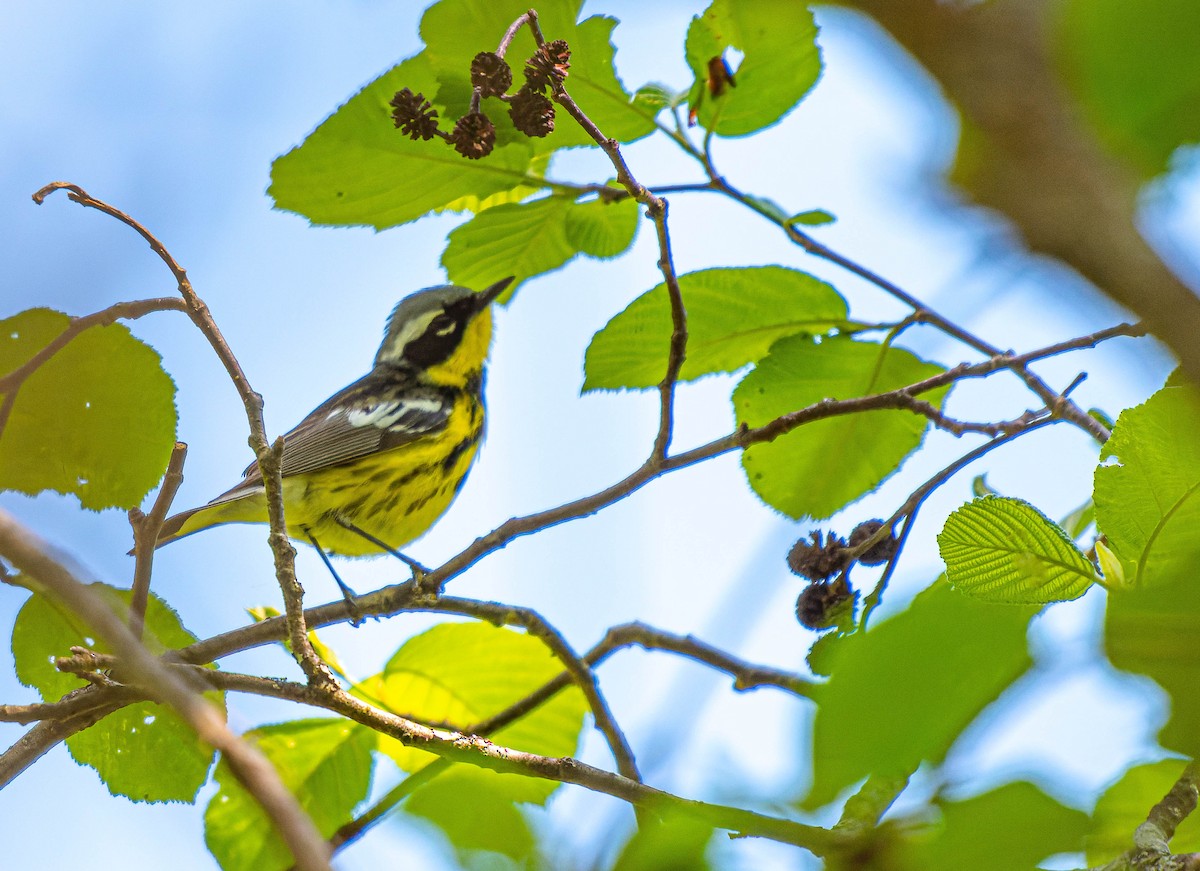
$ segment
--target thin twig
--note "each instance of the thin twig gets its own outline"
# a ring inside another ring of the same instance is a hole
[[[556,81],[551,88],[552,100],[561,105],[603,151],[616,171],[616,181],[638,202],[646,207],[648,216],[655,224],[659,250],[658,266],[664,278],[671,307],[672,330],[665,373],[658,387],[660,395],[660,419],[649,462],[665,461],[670,444],[673,426],[674,391],[685,358],[688,335],[686,310],[673,261],[668,225],[668,202],[637,181],[622,154],[617,140],[607,137],[582,110],[570,95],[562,81]],[[532,8],[524,15],[539,47],[545,44],[536,13]]]
[[[889,535],[890,531],[901,518],[907,519],[896,548],[875,588],[864,603],[859,629],[865,629],[872,612],[880,604],[882,595],[893,572],[899,555],[919,509],[930,494],[963,468],[1001,446],[1021,436],[1056,423],[1064,422],[1062,418],[1045,417],[1024,428],[997,438],[968,452],[941,470],[914,491],[873,536],[848,551],[848,557],[853,558],[864,552]]]
[[[146,688],[155,699],[173,707],[204,741],[220,751],[236,776],[263,808],[304,870],[329,871],[329,851],[315,826],[285,786],[270,763],[260,752],[230,732],[220,711],[204,698],[202,692],[150,653],[98,595],[49,554],[47,546],[5,511],[0,510],[0,552],[10,563],[45,586],[50,593],[90,626],[109,644],[134,682]],[[48,721],[47,727],[62,727],[66,721]]]
[[[55,190],[66,190],[69,199],[85,207],[95,209],[127,225],[142,237],[172,273],[188,316],[209,342],[226,370],[243,403],[250,431],[249,442],[262,471],[270,525],[269,541],[273,552],[277,575],[285,601],[288,619],[294,622],[303,618],[303,606],[288,599],[296,594],[294,559],[295,553],[288,540],[283,508],[280,466],[274,459],[268,444],[262,411],[262,397],[252,389],[239,363],[211,315],[208,306],[195,292],[185,270],[155,236],[133,217],[103,201],[93,197],[77,185],[65,182],[54,182],[33,193],[33,200],[40,205]],[[335,680],[309,644],[306,627],[302,624],[292,626],[293,645],[292,652],[310,680],[323,683]]]
[[[129,624],[131,632],[139,639],[143,637],[144,621],[147,609],[155,549],[160,530],[183,479],[183,468],[187,453],[187,444],[177,441],[174,445],[160,489],[149,514],[143,514],[136,508],[130,510],[129,517],[135,540],[135,565],[129,610]]]
[[[520,625],[532,636],[543,642],[561,662],[583,694],[593,714],[595,725],[604,737],[613,755],[619,772],[630,780],[641,781],[634,754],[600,689],[595,673],[570,645],[557,629],[532,609],[470,599],[443,596],[432,599],[416,609],[445,613],[464,614],[498,625]]]
[[[183,302],[172,297],[151,299],[117,303],[98,312],[71,319],[65,329],[23,364],[0,378],[0,394],[4,394],[0,406],[0,434],[4,430],[22,384],[36,371],[78,335],[91,327],[111,325],[120,319],[129,320],[136,319],[154,312],[186,309]]]
[[[568,757],[548,757],[496,745],[481,737],[426,727],[373,706],[339,688],[324,690],[297,683],[205,670],[204,678],[213,686],[228,691],[244,691],[324,708],[397,739],[407,746],[425,750],[453,762],[462,762],[496,771],[573,784],[618,798],[642,809],[673,808],[724,829],[802,847],[821,857],[837,853],[844,840],[828,830],[733,807],[685,799]]]

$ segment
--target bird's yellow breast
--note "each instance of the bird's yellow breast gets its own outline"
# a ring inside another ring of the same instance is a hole
[[[425,533],[448,508],[476,457],[483,432],[484,407],[478,395],[462,394],[444,429],[390,450],[374,453],[339,466],[286,477],[283,481],[285,515],[289,536],[305,542],[313,536],[325,552],[346,556],[376,555],[384,551],[338,522],[338,517],[364,530],[398,551]],[[179,531],[184,535],[215,524],[267,521],[265,499],[258,495],[200,509]]]

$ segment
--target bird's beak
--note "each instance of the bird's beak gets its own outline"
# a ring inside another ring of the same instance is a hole
[[[482,291],[478,291],[478,298],[479,310],[481,310],[493,302],[514,280],[516,276],[509,276],[496,283]]]

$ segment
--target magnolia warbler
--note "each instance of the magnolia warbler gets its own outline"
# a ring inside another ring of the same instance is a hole
[[[491,304],[513,279],[509,277],[480,292],[453,285],[424,289],[402,300],[392,313],[371,371],[321,404],[284,436],[282,463],[283,498],[288,535],[313,543],[346,593],[326,554],[357,556],[390,552],[415,565],[397,550],[424,534],[452,503],[474,460],[484,431],[484,376],[492,329]],[[243,481],[203,506],[174,515],[163,523],[157,547],[218,524],[268,521],[263,478],[256,461],[245,470]]]

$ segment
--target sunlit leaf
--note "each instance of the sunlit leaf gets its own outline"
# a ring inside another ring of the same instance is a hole
[[[836,217],[827,211],[818,209],[804,211],[792,216],[786,222],[790,224],[797,224],[809,226],[821,226],[836,222]]]
[[[577,204],[573,197],[551,196],[525,203],[500,205],[486,210],[452,232],[441,262],[453,283],[474,288],[483,288],[511,275],[517,279],[501,299],[507,299],[525,279],[557,269],[581,252],[602,257],[617,255],[631,244],[638,220],[637,203],[631,199],[608,204],[600,201]]]
[[[1193,576],[1200,549],[1200,394],[1176,378],[1141,405],[1123,411],[1101,451],[1101,464],[1094,476],[1097,526],[1123,565],[1126,584],[1140,586]]]
[[[737,0],[715,0],[702,15],[695,17],[687,30],[686,57],[700,87],[694,87],[691,109],[696,114],[701,125],[723,136],[745,135],[777,122],[803,98],[817,81],[823,66],[816,41],[817,29],[811,13],[805,4],[791,0],[756,0],[752,2]],[[730,46],[745,55],[734,73],[734,86],[726,88],[721,96],[714,96],[704,84],[708,77],[708,64],[711,59],[725,54]]]
[[[533,140],[514,130],[502,101],[489,97],[481,107],[497,127],[497,147],[481,160],[465,160],[440,138],[413,142],[394,128],[389,101],[402,87],[423,94],[438,112],[439,125],[446,133],[469,107],[469,63],[478,51],[494,50],[509,25],[529,8],[527,3],[503,0],[481,5],[470,0],[442,0],[426,10],[420,28],[427,48],[370,83],[329,117],[297,148],[274,161],[270,192],[279,208],[300,213],[317,224],[366,224],[380,229],[412,221],[430,212],[454,208],[479,208],[517,195],[525,197],[540,187],[536,175],[545,169],[544,155],[557,149],[595,143],[561,108],[552,134]],[[652,132],[658,109],[626,92],[614,74],[611,33],[616,21],[596,15],[576,25],[580,0],[555,0],[537,7],[546,39],[565,39],[573,50],[567,86],[575,100],[607,137],[626,143]],[[516,37],[507,56],[519,84],[524,60],[534,52],[534,42],[526,27]]]
[[[955,589],[984,600],[1001,603],[1042,604],[1078,598],[1089,589],[1095,578],[1094,567],[1061,529],[1033,506],[1021,500],[1007,497],[987,496],[964,505],[951,514],[938,537],[940,554],[946,563],[948,580]]]
[[[927,418],[906,410],[860,412],[808,423],[771,442],[752,445],[743,454],[743,466],[752,489],[768,504],[791,517],[827,518],[867,493],[896,472],[905,458],[919,446],[928,423]],[[738,422],[757,428],[786,413],[804,408],[827,398],[849,399],[890,391],[941,373],[943,368],[921,360],[906,350],[841,338],[827,339],[817,343],[801,335],[780,340],[734,390],[733,400]],[[943,401],[948,388],[938,388],[919,397],[937,406]]]
[[[910,608],[865,632],[843,638],[825,652],[822,665],[832,678],[812,692],[817,705],[813,731],[813,785],[804,805],[813,808],[830,803],[839,792],[868,776],[907,777],[923,762],[939,763],[964,729],[1030,666],[1024,635],[1034,608],[1004,608],[959,595],[940,581],[916,598]]]
[[[0,435],[0,487],[32,495],[47,490],[76,495],[85,509],[94,509],[135,507],[162,476],[174,445],[176,420],[174,383],[162,368],[158,353],[131,335],[124,325],[95,326],[81,333],[29,376],[19,390],[10,416]],[[39,307],[0,321],[0,376],[20,367],[68,327],[68,315]]]
[[[822,334],[846,321],[847,304],[831,286],[803,272],[776,266],[708,269],[679,276],[679,283],[688,319],[687,354],[680,379],[691,380],[710,373],[731,371],[762,358],[774,342],[785,336]],[[672,324],[669,299],[663,283],[637,298],[595,335],[586,353],[584,390],[652,387],[665,375]]]
[[[206,780],[214,751],[199,740],[194,730],[168,708],[148,701],[121,709],[65,741],[75,761],[95,769],[111,793],[140,801],[192,801]],[[99,653],[111,652],[92,630],[69,611],[36,594],[23,604],[13,628],[13,650],[17,674],[22,683],[36,688],[46,701],[56,701],[66,693],[86,684],[80,677],[56,670],[53,658],[69,655],[72,646],[87,647]],[[150,596],[143,640],[154,653],[195,643],[196,638],[181,625],[177,615],[157,597]],[[127,614],[130,592],[96,584],[92,586],[122,618]],[[221,704],[220,694],[209,694],[214,703]]]
[[[407,641],[390,660],[382,673],[359,683],[358,692],[373,703],[420,722],[435,723],[449,728],[466,729],[510,706],[557,675],[563,667],[542,642],[524,633],[481,623],[441,624]],[[523,718],[489,736],[497,744],[550,756],[568,756],[575,753],[586,705],[581,693],[572,685]],[[553,782],[487,771],[480,775],[494,780],[504,796],[521,801],[543,801],[556,786]],[[427,752],[404,747],[394,740],[383,736],[379,747],[409,772],[422,767],[434,758]]]
[[[373,733],[363,727],[338,718],[293,721],[252,730],[244,735],[273,763],[283,782],[325,838],[351,819],[355,807],[366,798],[370,783]],[[235,778],[224,759],[217,766],[215,778],[219,788],[205,811],[205,843],[225,871],[275,871],[291,867],[294,859],[258,803]]]

